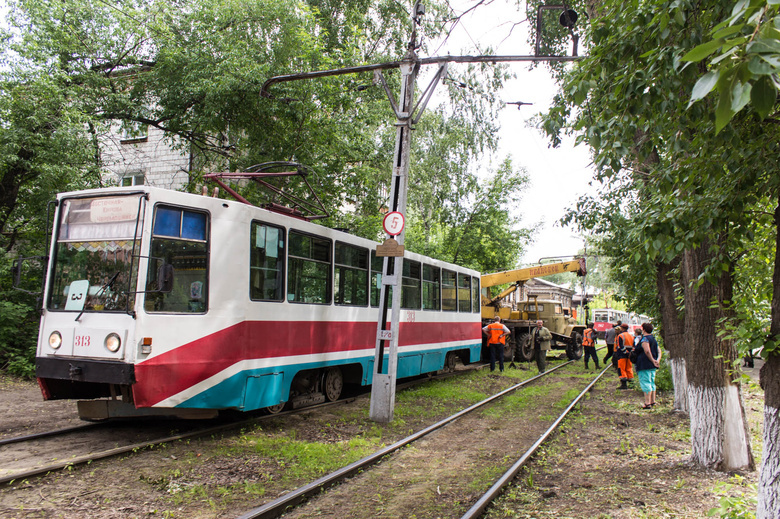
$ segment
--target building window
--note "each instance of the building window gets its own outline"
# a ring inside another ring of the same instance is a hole
[[[148,125],[146,124],[135,121],[122,121],[120,131],[120,143],[124,144],[126,143],[145,142],[148,138]]]
[[[135,173],[133,174],[126,175],[121,178],[121,186],[129,186],[144,185],[145,181],[145,177],[143,173]]]

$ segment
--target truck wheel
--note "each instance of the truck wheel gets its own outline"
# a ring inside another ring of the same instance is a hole
[[[531,362],[534,358],[534,350],[531,339],[531,335],[527,333],[521,333],[516,340],[516,360],[523,362]]]
[[[575,331],[571,334],[571,339],[566,346],[566,350],[567,356],[569,360],[578,360],[582,357],[583,353],[582,336],[579,332]]]
[[[511,362],[513,358],[514,347],[511,339],[507,338],[508,339],[503,346],[503,356],[505,362]]]

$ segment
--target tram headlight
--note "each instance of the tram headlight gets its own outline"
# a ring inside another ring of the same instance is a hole
[[[115,353],[120,349],[121,345],[121,340],[118,334],[114,333],[111,333],[105,337],[104,344],[105,346],[110,352]]]
[[[50,334],[48,341],[51,348],[55,350],[59,349],[62,343],[62,337],[59,331],[55,331]]]

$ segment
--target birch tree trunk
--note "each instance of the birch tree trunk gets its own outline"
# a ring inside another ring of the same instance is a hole
[[[677,270],[680,264],[680,258],[676,258],[673,262],[657,264],[656,281],[659,298],[662,325],[660,330],[664,348],[668,352],[674,386],[674,411],[688,413],[688,380],[686,370],[686,357],[685,324],[676,301],[676,287],[680,278]]]
[[[759,475],[757,519],[766,519],[780,517],[780,355],[771,352],[760,372],[760,383],[765,392],[763,441],[763,456]],[[773,293],[771,305],[771,312],[770,337],[780,337],[780,194],[778,194],[778,203],[774,215],[774,223],[777,232],[774,269],[772,278],[773,282]]]
[[[704,467],[722,471],[755,469],[740,386],[727,371],[727,362],[736,359],[736,351],[731,343],[720,339],[715,332],[718,319],[725,315],[719,305],[712,305],[731,299],[732,281],[729,273],[722,275],[717,285],[705,280],[698,286],[697,280],[712,258],[711,245],[707,240],[698,247],[684,251],[682,266],[685,300],[685,327],[688,344],[686,360],[688,379],[688,396],[693,462]]]

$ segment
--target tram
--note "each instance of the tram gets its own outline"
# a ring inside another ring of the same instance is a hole
[[[616,325],[618,321],[622,322],[628,322],[629,315],[628,312],[607,308],[592,309],[593,315],[593,328],[596,332],[598,338],[603,339],[607,330],[612,328]]]
[[[598,338],[603,339],[606,330],[615,326],[618,321],[629,325],[629,331],[633,334],[636,328],[641,328],[642,323],[650,322],[650,316],[612,309],[602,308],[593,310],[593,319],[594,329],[597,333]]]
[[[158,415],[198,418],[215,416],[219,410],[280,410],[338,398],[345,384],[372,384],[383,258],[375,256],[377,243],[300,219],[239,202],[145,186],[133,186],[69,192],[58,195],[36,357],[36,374],[45,399],[81,399],[78,405],[81,418],[98,419],[121,416]],[[399,379],[453,367],[458,357],[464,364],[481,359],[480,273],[406,251],[396,289],[402,290],[397,372]]]

